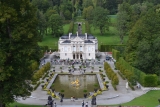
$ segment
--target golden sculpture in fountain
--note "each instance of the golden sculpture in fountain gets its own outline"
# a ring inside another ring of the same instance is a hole
[[[78,78],[76,80],[71,82],[71,84],[75,87],[77,88],[75,89],[78,89],[80,85],[80,82]]]

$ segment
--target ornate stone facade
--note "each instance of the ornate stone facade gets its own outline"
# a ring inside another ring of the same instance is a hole
[[[78,31],[77,34],[75,34],[69,33],[68,35],[64,35],[59,38],[58,47],[60,55],[60,59],[77,59],[75,60],[80,59],[95,59],[95,55],[97,50],[98,50],[98,43],[97,38],[93,36],[86,33],[84,34],[78,34]]]

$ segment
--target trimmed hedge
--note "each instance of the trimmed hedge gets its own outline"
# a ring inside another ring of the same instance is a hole
[[[32,78],[33,81],[38,81],[44,74],[46,72],[50,69],[50,63],[49,62],[42,67],[42,68],[35,72]]]
[[[36,90],[40,84],[40,83],[39,81],[33,89],[34,90]]]
[[[114,85],[118,85],[119,84],[119,80],[117,74],[115,73],[107,62],[104,63],[104,68],[108,77],[112,82]]]
[[[151,87],[159,85],[158,84],[158,79],[157,75],[146,74],[140,70],[134,67],[133,67],[121,57],[120,57],[118,61],[117,63],[116,61],[116,68],[120,70],[120,71],[127,79],[132,85],[136,85],[136,81],[137,81],[143,86]]]
[[[45,72],[47,73],[43,76],[42,80],[43,80],[48,76],[49,72]]]
[[[118,60],[120,56],[120,52],[114,49],[112,49],[112,55],[115,60],[118,61]]]
[[[116,92],[117,90],[117,89],[116,85],[112,82],[111,81],[112,87],[113,87]]]
[[[144,85],[150,87],[154,87],[158,85],[158,79],[157,75],[153,74],[154,75],[150,74],[148,75],[146,75],[144,79]]]
[[[118,73],[121,77],[124,81],[125,79],[125,78],[122,73],[118,71]]]

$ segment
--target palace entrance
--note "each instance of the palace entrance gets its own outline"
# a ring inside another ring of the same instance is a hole
[[[75,54],[73,54],[73,59],[75,59]]]
[[[83,59],[82,54],[80,54],[80,59]]]
[[[73,59],[83,59],[82,53],[73,53]]]

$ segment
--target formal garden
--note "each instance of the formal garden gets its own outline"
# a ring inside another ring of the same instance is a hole
[[[157,107],[160,103],[160,65],[160,48],[159,26],[160,20],[160,0],[78,0],[24,0],[20,1],[14,0],[2,0],[0,3],[0,70],[0,107],[38,107],[47,102],[47,97],[52,98],[60,104],[61,103],[67,101],[71,104],[70,97],[75,99],[80,106],[82,99],[91,102],[95,105],[95,98],[97,98],[97,105],[111,105],[134,106]],[[76,35],[78,28],[77,24],[82,22],[82,34],[86,33],[91,34],[98,39],[98,51],[102,56],[97,56],[95,60],[81,60],[78,62],[74,62],[74,60],[64,60],[60,59],[55,55],[58,50],[58,41],[60,36],[71,33]],[[33,102],[25,106],[25,101],[29,101],[29,100]],[[120,104],[111,102],[116,99]],[[39,101],[38,105],[32,104],[36,101]],[[111,58],[109,61],[106,57]],[[79,101],[78,98],[82,98]]]
[[[111,82],[111,84],[114,90],[117,91],[117,85],[119,84],[119,80],[117,75],[120,75],[123,80],[127,80],[129,84],[130,89],[135,90],[137,81],[143,86],[146,87],[155,87],[159,86],[159,83],[158,78],[156,75],[146,74],[143,72],[133,67],[122,58],[123,54],[125,46],[126,45],[121,45],[115,44],[119,42],[115,32],[116,32],[116,29],[112,26],[109,27],[110,31],[105,34],[105,36],[100,35],[100,31],[91,27],[90,31],[88,31],[88,29],[89,23],[79,17],[77,18],[79,19],[74,22],[72,20],[69,24],[65,24],[63,27],[65,33],[74,32],[72,33],[76,32],[76,30],[75,23],[81,21],[83,22],[81,23],[85,23],[82,27],[82,32],[93,32],[92,34],[96,36],[98,38],[99,44],[99,50],[103,52],[112,51],[112,57],[116,60],[115,67],[114,69],[119,71],[118,72],[114,72],[114,71],[106,61],[104,64],[104,69],[99,66],[97,70],[100,71],[96,73],[92,72],[95,74],[100,74],[100,78],[102,79],[104,87],[104,89],[99,90],[91,95],[97,96],[102,94],[102,91],[106,91],[107,90],[109,81]],[[56,88],[60,89],[58,91],[63,94],[66,90],[59,88],[58,83],[53,83],[49,89],[47,87],[54,77],[56,79],[55,74],[57,75],[56,71],[55,70],[55,65],[54,67],[49,64],[51,63],[46,63],[43,67],[34,73],[32,83],[33,89],[36,90],[40,85],[42,88],[42,90],[47,91],[47,94],[52,96],[52,97],[57,99],[61,99],[62,96],[61,96],[56,93],[55,93],[54,89]],[[153,106],[157,105],[157,101],[154,100],[155,104],[156,105],[148,103],[147,103],[149,99],[148,97],[156,99],[158,99],[159,96],[156,94],[160,91],[151,91],[146,94],[139,97],[130,102],[121,105],[143,105],[147,107]],[[44,36],[43,41],[44,42],[39,43],[40,46],[47,45],[47,49],[51,50],[56,51],[57,45],[58,37],[53,37],[53,36],[49,34]],[[59,66],[59,70],[57,71],[61,71],[58,75],[67,75],[69,74],[65,72],[61,72],[64,70],[62,70],[63,66]],[[111,22],[114,23],[116,19],[116,16],[110,16],[111,18]],[[84,93],[88,92],[86,91],[90,92],[90,90],[85,90],[85,88],[81,90],[82,94],[80,93],[83,96]],[[26,106],[22,104],[16,103],[10,105],[12,106],[17,105],[25,107]],[[110,80],[108,81],[104,81],[106,76]],[[92,83],[92,90],[93,92],[95,82],[93,85]],[[92,65],[91,69],[94,71],[94,67]],[[92,96],[88,96],[88,98],[92,99]],[[69,70],[71,67],[67,66],[69,67],[68,71],[69,73],[70,71]],[[72,96],[69,94],[68,99]],[[91,72],[90,71],[89,75],[93,73]],[[72,66],[73,70],[75,66]],[[80,65],[79,68],[83,68]],[[36,105],[30,105],[33,106],[34,107]],[[144,100],[144,103],[143,101],[139,100]],[[68,90],[67,93],[69,93]],[[29,106],[29,105],[25,105],[27,106]],[[127,41],[127,36],[126,39]]]

